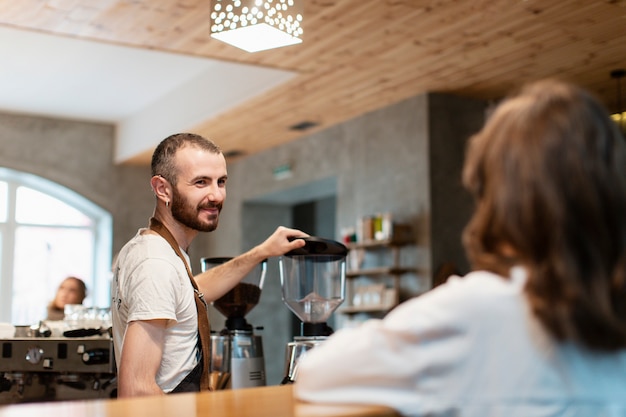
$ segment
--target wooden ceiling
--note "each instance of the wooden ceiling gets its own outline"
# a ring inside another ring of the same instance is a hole
[[[616,110],[617,82],[609,76],[612,70],[626,67],[626,0],[304,0],[303,44],[250,54],[210,38],[210,0],[0,0],[0,24],[47,33],[297,71],[298,75],[289,82],[190,129],[214,139],[226,152],[241,151],[248,155],[265,150],[427,91],[444,92],[485,99],[497,99],[523,82],[544,77],[558,77],[585,86],[602,98],[611,111]],[[318,126],[302,132],[291,130],[290,126],[304,121],[316,122]],[[150,149],[129,162],[143,164],[149,161]]]

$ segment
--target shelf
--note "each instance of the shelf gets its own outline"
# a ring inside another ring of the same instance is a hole
[[[372,249],[390,247],[404,246],[413,243],[411,240],[405,239],[401,240],[392,238],[393,239],[375,240],[370,240],[359,242],[351,242],[347,244],[347,247],[352,250],[353,249]]]
[[[369,313],[386,312],[392,309],[396,305],[372,305],[368,306],[349,306],[339,309],[338,312],[342,314],[348,314]]]
[[[372,230],[366,232],[367,227],[365,228],[358,241],[348,243],[348,247],[353,249],[366,248],[372,248],[388,246],[401,246],[415,243],[415,238],[411,225],[402,223],[391,223],[389,230],[377,236],[379,239],[375,239],[376,233]],[[356,236],[360,236],[358,232]],[[383,225],[383,231],[385,228]]]
[[[416,273],[416,268],[392,267],[379,267],[377,268],[371,268],[358,270],[346,271],[346,278],[355,278],[361,276],[391,275],[400,275],[408,273]]]
[[[361,242],[351,242],[347,245],[349,249],[368,249],[382,247],[392,246],[392,242],[391,239],[386,239],[384,240],[369,240]]]
[[[384,315],[398,305],[400,292],[401,276],[405,274],[417,273],[417,268],[410,266],[401,266],[401,257],[402,247],[416,245],[415,239],[410,226],[402,224],[394,224],[392,233],[385,239],[369,239],[362,241],[348,243],[347,247],[351,250],[348,254],[349,266],[345,276],[349,279],[348,292],[347,290],[349,304],[343,308],[338,309],[338,313],[345,315],[355,315],[361,313],[367,315]],[[357,319],[353,317],[349,320]]]

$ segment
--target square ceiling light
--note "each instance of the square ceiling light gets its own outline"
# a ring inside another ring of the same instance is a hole
[[[301,43],[302,39],[302,0],[214,0],[212,4],[212,14],[211,37],[232,45],[248,52],[254,52]]]

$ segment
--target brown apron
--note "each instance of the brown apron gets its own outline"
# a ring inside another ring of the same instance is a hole
[[[160,221],[153,217],[150,219],[149,228],[157,233],[165,239],[183,262],[185,266],[194,290],[194,296],[196,305],[198,321],[198,334],[199,348],[201,352],[201,359],[196,366],[171,393],[188,392],[193,392],[210,390],[209,380],[210,350],[210,326],[207,313],[208,307],[203,295],[199,290],[190,268],[175,239],[171,233]]]

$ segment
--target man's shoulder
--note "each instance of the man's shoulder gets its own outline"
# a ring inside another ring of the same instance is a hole
[[[134,237],[125,244],[119,254],[125,253],[126,255],[140,253],[162,253],[165,255],[175,254],[166,240],[156,233],[151,233],[145,229],[140,229]]]
[[[143,233],[140,230],[131,240],[127,242],[121,250],[118,256],[118,264],[123,265],[137,267],[138,265],[147,263],[151,264],[155,263],[158,264],[163,263],[178,264],[178,257],[166,240],[157,234]]]

